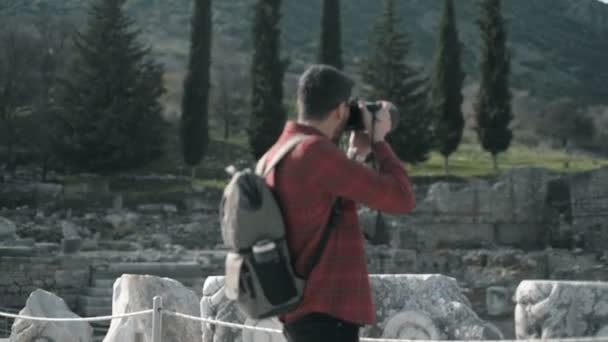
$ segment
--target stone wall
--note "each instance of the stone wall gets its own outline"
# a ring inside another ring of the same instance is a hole
[[[575,228],[575,232],[580,234],[583,248],[604,252],[608,249],[608,167],[595,172],[591,172],[574,176],[571,178],[572,208],[572,224]]]
[[[512,247],[528,249],[537,249],[546,245],[546,232],[548,228],[546,210],[547,183],[560,176],[549,171],[537,169],[516,169],[505,173],[495,184],[484,180],[474,180],[467,183],[436,183],[430,186],[426,197],[417,199],[417,208],[411,215],[403,216],[383,215],[388,232],[390,246],[397,248],[414,249],[420,251],[429,251],[446,248],[480,248],[498,246]],[[365,209],[361,211],[363,223],[368,231],[376,225],[375,213]]]
[[[367,233],[380,230],[380,245],[366,245],[370,273],[385,274],[433,273],[455,277],[477,314],[501,326],[502,331],[513,331],[513,294],[519,282],[526,279],[599,280],[608,278],[608,226],[608,168],[582,174],[566,175],[538,169],[519,169],[508,171],[496,179],[416,184],[418,206],[413,214],[405,216],[382,215],[381,227],[376,226],[376,213],[362,208],[359,216]],[[201,264],[201,274],[223,274],[222,256],[195,255],[202,250],[222,249],[217,218],[218,194],[199,189],[163,197],[123,198],[103,187],[95,188],[98,195],[94,201],[87,201],[93,189],[76,185],[60,188],[52,184],[32,184],[0,189],[0,197],[23,200],[24,206],[0,209],[0,215],[14,221],[15,227],[7,230],[9,235],[15,233],[24,239],[10,242],[7,246],[15,247],[7,257],[0,250],[0,270],[4,276],[0,280],[0,302],[2,306],[21,306],[31,291],[38,287],[57,293],[73,308],[73,297],[77,287],[85,287],[84,273],[74,278],[72,272],[87,272],[90,264],[94,269],[112,262],[170,262],[193,260]],[[82,250],[77,256],[61,256],[58,243],[65,235],[65,226],[75,229],[83,239]],[[14,243],[41,246],[40,253],[25,253]],[[50,238],[56,244],[44,244]],[[10,196],[3,196],[8,190],[13,191]]]
[[[55,293],[64,299],[70,308],[76,308],[78,295],[89,283],[90,270],[88,263],[75,256],[0,256],[0,299],[3,307],[18,308],[23,306],[31,292],[39,288]]]
[[[379,242],[398,249],[422,251],[459,248],[464,249],[507,247],[536,250],[550,246],[556,248],[569,248],[580,247],[602,252],[606,249],[602,226],[608,214],[608,167],[596,171],[571,176],[540,169],[516,169],[508,171],[495,180],[478,179],[467,181],[417,184],[417,208],[411,215],[401,216],[383,215],[384,231]],[[18,192],[45,199],[44,203],[35,201],[25,208],[0,210],[0,214],[16,222],[19,234],[28,235],[23,237],[48,237],[56,239],[61,236],[60,224],[67,220],[79,227],[83,238],[115,240],[128,241],[132,245],[160,248],[167,243],[177,244],[187,248],[214,248],[221,244],[217,212],[218,194],[202,189],[195,189],[158,198],[148,196],[135,203],[128,194],[124,197],[105,188],[79,185],[27,184],[12,187],[9,198]],[[363,209],[360,218],[367,232],[377,229],[376,213]],[[70,198],[78,203],[73,211]],[[1,192],[11,188],[5,186]],[[101,201],[102,196],[110,199]],[[92,195],[91,188],[97,191]]]
[[[365,208],[360,211],[362,224],[367,232],[375,232],[379,229],[385,230],[383,243],[395,248],[423,251],[452,248],[466,249],[508,247],[536,250],[548,247],[561,248],[584,248],[589,251],[604,252],[608,246],[608,234],[605,228],[608,216],[608,167],[591,172],[573,175],[564,175],[541,169],[516,169],[506,172],[495,182],[478,179],[463,183],[435,183],[429,187],[426,196],[417,198],[417,208],[412,214],[404,216],[383,215],[382,227],[378,228],[376,213]]]
[[[41,289],[54,293],[63,298],[71,309],[78,313],[81,307],[78,302],[79,296],[86,294],[88,288],[94,285],[92,281],[110,273],[114,279],[120,276],[120,272],[112,273],[115,268],[122,266],[131,273],[148,273],[163,276],[174,277],[178,279],[201,277],[196,283],[201,285],[207,275],[223,275],[223,253],[202,251],[195,253],[180,252],[181,258],[171,255],[175,252],[164,255],[148,255],[144,256],[138,253],[81,253],[73,255],[63,255],[58,253],[46,254],[31,252],[33,255],[6,256],[6,248],[0,248],[0,307],[15,309],[22,308],[30,293],[37,289]],[[199,265],[196,270],[178,277],[178,270],[166,268],[184,261]],[[147,265],[149,270],[138,265]]]

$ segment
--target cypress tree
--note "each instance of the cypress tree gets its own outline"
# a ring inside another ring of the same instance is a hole
[[[340,0],[322,0],[322,11],[321,28],[320,41],[317,60],[321,64],[331,65],[339,69],[343,69],[341,38]]]
[[[406,59],[409,52],[410,44],[405,34],[398,31],[399,19],[396,15],[394,0],[384,0],[384,14],[375,27],[370,38],[370,50],[373,54],[363,60],[361,73],[364,81],[368,87],[366,92],[369,97],[375,99],[385,99],[396,104],[400,111],[401,117],[400,121],[387,138],[398,156],[404,161],[415,164],[427,160],[433,143],[430,118],[427,101],[428,87],[425,80],[418,71],[407,64]]]
[[[497,155],[509,148],[513,135],[509,126],[513,118],[511,107],[511,94],[509,88],[510,58],[506,45],[507,35],[504,19],[501,14],[501,0],[483,0],[481,4],[481,15],[477,22],[481,32],[482,41],[481,54],[481,81],[475,107],[477,124],[476,130],[480,142],[484,150],[492,154],[494,170],[498,171]]]
[[[164,91],[162,81],[163,68],[150,58],[150,52],[137,41],[139,32],[133,27],[133,22],[125,14],[123,8],[125,0],[95,0],[90,8],[88,26],[75,37],[76,58],[65,84],[65,91],[60,100],[61,112],[57,116],[58,133],[54,142],[58,156],[75,169],[103,174],[135,168],[161,156],[163,149],[164,133],[166,126],[161,117],[160,98]]]
[[[254,49],[251,70],[252,91],[251,96],[251,115],[248,128],[249,140],[253,156],[258,159],[276,142],[284,126],[287,117],[283,104],[283,80],[287,62],[281,59],[279,50],[280,40],[280,31],[279,27],[281,0],[257,0],[254,9],[253,31]]]
[[[465,122],[461,107],[463,101],[462,88],[465,76],[461,64],[461,44],[458,37],[458,33],[455,20],[453,0],[444,0],[442,17],[439,27],[439,36],[431,82],[430,106],[434,121],[434,132],[438,151],[444,158],[444,172],[449,175],[449,156],[457,150],[462,138]]]
[[[211,52],[212,29],[211,16],[211,10],[212,0],[194,0],[194,15],[192,21],[190,56],[187,76],[184,83],[184,93],[182,101],[182,115],[180,125],[180,132],[183,156],[186,163],[193,168],[193,178],[195,174],[195,167],[202,159],[207,149],[209,141],[208,116]]]

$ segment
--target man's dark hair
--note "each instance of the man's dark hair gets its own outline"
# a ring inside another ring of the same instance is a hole
[[[313,65],[306,70],[302,75],[299,80],[297,92],[299,115],[301,118],[321,121],[327,118],[329,113],[343,102],[349,100],[354,85],[354,81],[340,70],[328,65]]]

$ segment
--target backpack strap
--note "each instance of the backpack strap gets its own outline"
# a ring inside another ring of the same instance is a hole
[[[341,217],[342,211],[342,198],[338,197],[333,204],[328,222],[324,230],[321,238],[313,254],[309,260],[306,270],[305,269],[304,279],[307,279],[320,260],[324,250],[327,244],[332,231],[337,225]]]
[[[308,136],[304,134],[297,134],[289,139],[284,145],[283,144],[270,162],[267,166],[266,164],[268,157],[268,151],[258,162],[256,168],[256,174],[264,177],[268,175],[285,156]]]
[[[342,213],[342,199],[337,197],[332,206],[330,216],[327,224],[322,234],[321,238],[312,255],[306,267],[305,273],[303,275],[305,279],[307,279],[320,260],[324,250],[329,240],[332,231],[338,223]],[[281,160],[285,156],[308,136],[300,133],[291,138],[281,147],[270,163],[266,168],[266,162],[268,158],[268,153],[265,154],[258,162],[256,166],[256,174],[262,176],[266,176]]]

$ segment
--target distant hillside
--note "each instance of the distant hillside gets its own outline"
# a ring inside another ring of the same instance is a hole
[[[513,70],[512,85],[517,88],[529,90],[536,95],[547,98],[571,96],[589,103],[606,103],[608,96],[608,6],[595,0],[503,0],[509,31],[509,43],[513,56]],[[143,30],[148,41],[173,75],[168,81],[179,84],[187,59],[191,0],[128,0],[126,6]],[[291,59],[290,72],[295,73],[314,60],[320,15],[320,0],[284,0],[284,16],[282,21],[284,54]],[[214,0],[215,45],[222,46],[222,53],[241,60],[245,69],[251,45],[250,22],[254,0]],[[428,68],[433,57],[436,40],[435,29],[440,12],[441,2],[437,0],[398,0],[403,30],[408,33],[412,42],[412,59],[421,67]],[[357,60],[368,52],[368,33],[382,10],[380,0],[342,0],[345,59],[349,69],[355,70]],[[477,71],[479,36],[475,21],[477,14],[477,0],[458,0],[456,4],[458,13],[460,34],[465,46],[463,61],[468,72],[467,84],[475,82]],[[82,17],[89,0],[2,0],[3,15],[25,14],[36,15],[49,14]]]

